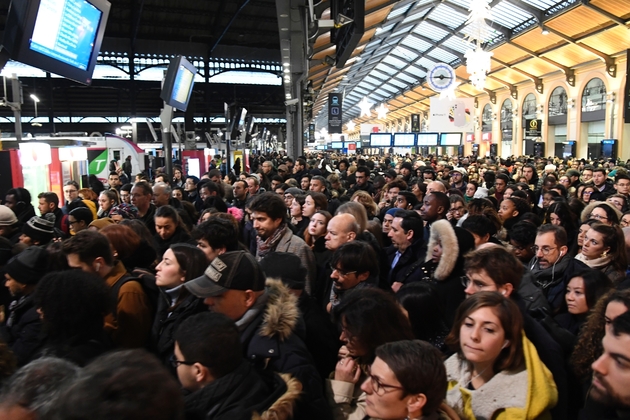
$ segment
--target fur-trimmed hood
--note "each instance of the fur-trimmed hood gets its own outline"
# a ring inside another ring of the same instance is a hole
[[[425,262],[431,261],[433,250],[439,238],[442,248],[442,255],[438,264],[433,274],[433,278],[438,281],[446,280],[454,272],[458,272],[463,268],[464,254],[474,248],[474,238],[471,233],[464,229],[459,227],[453,227],[448,220],[440,220],[431,224],[431,228],[430,237],[425,258]]]
[[[292,378],[290,374],[279,374],[285,383],[287,388],[286,392],[278,399],[265,411],[262,414],[254,413],[251,420],[288,420],[293,418],[293,413],[295,405],[302,391],[302,384],[297,379]]]
[[[439,220],[431,224],[430,237],[425,258],[425,262],[431,261],[434,248],[439,238],[443,251],[440,260],[434,273],[434,278],[439,281],[444,280],[451,274],[456,264],[459,253],[459,246],[455,232],[451,224],[448,220]]]
[[[588,220],[588,217],[591,213],[594,208],[601,204],[603,204],[611,208],[617,215],[620,221],[622,217],[622,214],[615,206],[610,203],[603,201],[596,201],[588,204],[581,213],[580,217],[580,221],[583,223]]]
[[[298,298],[290,292],[287,286],[284,285],[281,280],[269,278],[266,281],[266,291],[268,295],[268,300],[263,317],[263,321],[259,330],[259,334],[264,337],[276,337],[281,341],[286,340],[295,330],[300,316],[298,306]]]

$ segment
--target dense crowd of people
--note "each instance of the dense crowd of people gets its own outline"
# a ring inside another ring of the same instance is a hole
[[[320,153],[294,158],[275,153],[251,158],[247,169],[238,162],[231,169],[214,158],[200,179],[175,163],[173,174],[157,171],[154,179],[113,170],[104,183],[92,176],[88,186],[66,181],[61,199],[55,192],[32,192],[18,186],[7,191],[0,209],[0,266],[7,286],[0,291],[0,419],[392,419],[630,419],[630,166],[616,161],[525,157],[507,159],[448,156],[346,156]]]

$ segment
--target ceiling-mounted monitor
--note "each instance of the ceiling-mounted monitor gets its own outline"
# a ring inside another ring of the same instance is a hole
[[[395,133],[393,139],[393,143],[394,147],[414,147],[416,140],[416,133]]]
[[[3,46],[9,53],[11,59],[87,85],[91,83],[94,69],[102,42],[111,5],[107,0],[13,0],[8,11],[4,33]]]
[[[388,133],[370,133],[370,147],[391,147],[392,143],[392,134]]]
[[[332,142],[331,144],[331,148],[336,149],[343,149],[343,142]]]
[[[433,147],[438,146],[439,134],[440,133],[418,133],[417,136],[417,145],[420,146],[426,146]]]
[[[165,77],[160,96],[166,104],[185,112],[191,97],[194,84],[194,80],[197,70],[184,56],[177,56],[171,60]]]
[[[440,146],[459,146],[461,145],[462,137],[462,133],[440,133]]]

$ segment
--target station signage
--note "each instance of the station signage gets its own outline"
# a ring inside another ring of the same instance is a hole
[[[329,93],[328,98],[328,133],[332,134],[334,133],[338,134],[342,133],[342,93]]]

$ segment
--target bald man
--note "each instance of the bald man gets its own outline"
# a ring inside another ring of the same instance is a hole
[[[360,228],[354,216],[350,214],[340,214],[333,217],[329,222],[327,228],[327,233],[325,237],[325,247],[329,250],[334,251],[342,245],[355,239],[359,233]]]
[[[313,295],[317,301],[318,305],[325,310],[330,300],[331,289],[333,284],[332,273],[330,266],[331,259],[334,252],[344,244],[355,240],[360,232],[360,228],[354,216],[350,214],[339,214],[331,219],[328,224],[325,239],[326,254],[324,258],[320,259],[321,263],[318,268],[318,277],[313,290]]]
[[[439,181],[432,181],[427,184],[427,194],[429,194],[433,192],[439,192],[446,193],[447,191],[446,187],[443,182]]]

